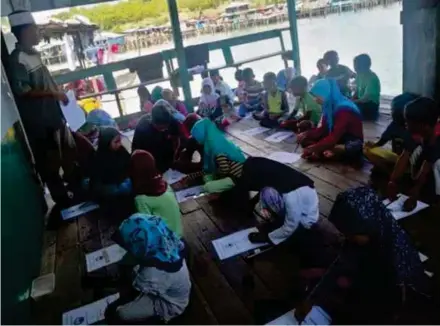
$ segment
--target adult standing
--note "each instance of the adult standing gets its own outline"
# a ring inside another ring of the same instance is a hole
[[[9,15],[11,30],[17,40],[16,47],[10,56],[11,80],[11,85],[16,97],[21,118],[23,122],[35,160],[36,168],[42,179],[47,185],[54,201],[62,206],[68,205],[69,197],[59,171],[62,166],[66,179],[74,169],[75,145],[73,137],[64,120],[59,101],[67,104],[68,100],[65,94],[61,92],[51,75],[48,69],[43,63],[39,54],[33,47],[39,43],[38,28],[31,13],[27,11],[16,11]]]

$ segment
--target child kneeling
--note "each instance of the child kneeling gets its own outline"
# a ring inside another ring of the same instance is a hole
[[[117,237],[119,244],[140,264],[135,269],[136,275],[133,284],[136,295],[132,300],[116,307],[116,316],[121,322],[128,323],[141,322],[154,317],[159,318],[166,323],[183,313],[189,302],[191,283],[189,273],[184,256],[184,244],[180,237],[168,228],[165,223],[160,217],[143,214],[135,214],[122,222],[119,228],[119,233]]]

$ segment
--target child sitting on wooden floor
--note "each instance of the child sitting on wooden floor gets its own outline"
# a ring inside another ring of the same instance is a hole
[[[390,174],[397,160],[405,148],[410,148],[412,139],[410,134],[406,128],[405,124],[404,111],[405,106],[410,102],[418,98],[419,95],[408,93],[403,93],[393,99],[391,105],[392,121],[383,133],[378,141],[374,143],[368,141],[364,146],[364,154],[374,166],[374,171]],[[392,151],[381,147],[390,141],[392,144]]]
[[[271,128],[275,128],[279,126],[279,120],[283,115],[287,113],[289,109],[285,93],[281,91],[277,88],[276,77],[275,73],[269,72],[264,75],[264,87],[266,91],[263,97],[262,103],[265,110],[260,114],[254,113],[253,117],[257,120],[260,120],[260,125],[264,127]]]
[[[436,103],[431,98],[421,97],[405,105],[404,115],[408,130],[419,145],[404,150],[404,151],[397,161],[388,184],[388,195],[389,199],[395,199],[398,192],[402,192],[399,188],[399,182],[409,166],[411,170],[411,188],[409,192],[409,198],[404,202],[404,211],[411,211],[416,207],[417,201],[420,197],[424,197],[423,200],[428,202],[433,201],[438,202],[440,197],[440,136],[436,135],[435,129],[439,115],[439,109]]]
[[[308,83],[306,78],[302,76],[297,76],[290,82],[289,87],[292,93],[297,99],[295,107],[293,111],[290,115],[287,120],[281,123],[281,127],[301,133],[317,126],[321,118],[322,112],[322,108],[320,104],[316,102],[308,90]]]

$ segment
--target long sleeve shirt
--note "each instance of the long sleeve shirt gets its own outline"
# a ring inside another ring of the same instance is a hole
[[[324,147],[321,150],[329,149],[336,145],[344,142],[344,137],[349,136],[363,140],[363,128],[361,118],[353,112],[344,110],[340,110],[335,114],[333,130],[329,133],[326,120],[324,116],[321,121],[320,126],[309,131],[306,138],[319,140],[314,146]]]
[[[286,213],[283,225],[279,228],[269,233],[269,238],[273,244],[277,245],[286,240],[295,232],[299,225],[301,225],[305,228],[308,229],[318,221],[319,215],[319,200],[318,195],[315,189],[308,186],[304,186],[288,193],[283,194],[286,209]]]

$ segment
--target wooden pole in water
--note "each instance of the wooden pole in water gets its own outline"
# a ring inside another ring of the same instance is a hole
[[[189,112],[193,112],[192,97],[190,86],[189,76],[187,64],[186,60],[185,49],[183,45],[182,35],[181,32],[178,12],[178,8],[176,0],[168,0],[168,7],[172,30],[172,32],[175,48],[177,54],[177,58],[179,69],[179,75],[184,96],[186,106]]]

